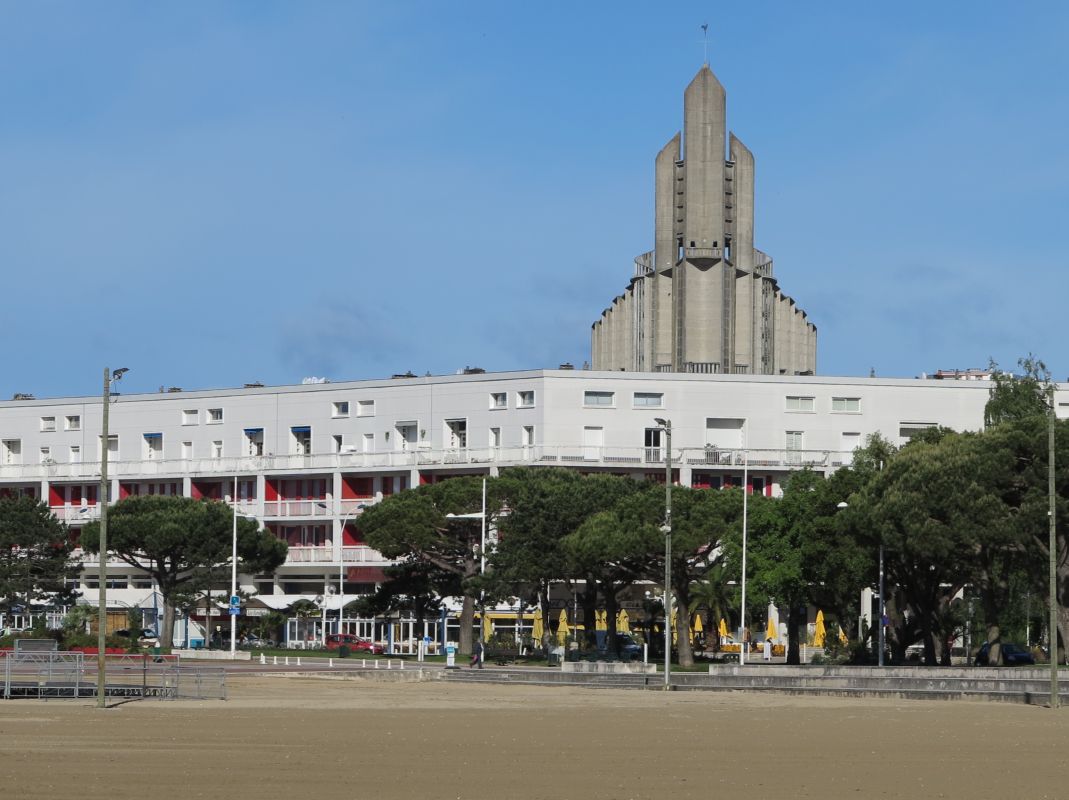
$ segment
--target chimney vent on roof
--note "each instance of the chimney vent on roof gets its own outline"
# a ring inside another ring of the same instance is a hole
[[[36,399],[34,395],[29,393],[15,393],[12,398],[12,400],[32,400]]]

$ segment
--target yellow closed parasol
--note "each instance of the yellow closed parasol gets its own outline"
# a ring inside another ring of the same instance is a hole
[[[544,634],[543,617],[541,609],[540,608],[535,610],[532,629],[532,639],[537,643],[541,641]]]
[[[630,634],[630,622],[628,612],[623,609],[618,612],[617,619],[617,632],[626,634]]]
[[[824,647],[826,638],[826,632],[823,611],[819,609],[816,618],[814,637],[813,643],[815,647]]]
[[[566,642],[570,630],[568,622],[566,609],[561,609],[557,634],[557,638],[559,646],[564,646]]]

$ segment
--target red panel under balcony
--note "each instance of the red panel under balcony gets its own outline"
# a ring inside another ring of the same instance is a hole
[[[49,485],[49,504],[51,507],[62,506],[65,502],[63,486],[53,485]]]
[[[360,583],[380,583],[385,582],[386,578],[382,567],[362,566],[350,567],[346,572],[345,580],[349,582]]]
[[[373,482],[373,478],[369,477],[345,476],[342,480],[342,499],[368,499],[374,497]]]

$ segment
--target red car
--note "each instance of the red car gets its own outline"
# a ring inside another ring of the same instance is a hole
[[[347,646],[351,652],[365,652],[376,655],[384,653],[384,647],[369,640],[352,634],[328,634],[326,638],[326,645],[327,649],[337,649],[343,645]]]

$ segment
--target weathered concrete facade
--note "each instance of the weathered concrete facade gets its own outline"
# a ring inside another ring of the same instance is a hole
[[[630,284],[592,326],[592,361],[594,369],[637,371],[751,374],[814,374],[816,369],[816,328],[791,298],[782,293],[773,275],[772,259],[754,247],[754,156],[733,132],[726,143],[726,92],[708,66],[704,65],[684,92],[684,131],[673,136],[655,158],[655,195],[654,250],[635,259],[635,272]]]

